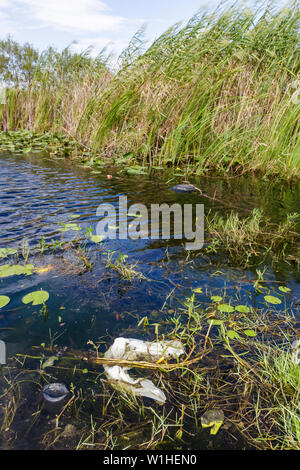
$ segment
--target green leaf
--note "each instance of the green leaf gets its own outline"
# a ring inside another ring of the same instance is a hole
[[[267,295],[269,296],[265,296],[264,298],[266,302],[274,305],[278,305],[282,303],[282,301],[278,298],[273,296]]]
[[[22,302],[25,304],[33,303],[31,304],[33,305],[39,305],[45,303],[49,298],[49,293],[46,291],[41,290],[39,291],[32,292],[26,295],[22,298]]]
[[[25,266],[17,265],[13,265],[11,266],[7,264],[5,265],[0,266],[0,277],[7,277],[15,275],[31,275],[33,270],[34,270],[34,266],[30,264],[29,264]]]
[[[56,360],[57,362],[58,358],[59,357],[53,356],[50,357],[46,360],[44,361],[42,365],[42,369],[45,369],[47,367],[53,366]]]
[[[227,331],[227,334],[228,338],[233,340],[236,339],[241,339],[240,335],[236,332],[234,330],[231,330]]]
[[[217,307],[219,311],[227,313],[231,313],[234,312],[234,307],[230,306],[232,305],[226,304],[219,304],[221,305],[217,305],[219,306]]]
[[[2,259],[7,257],[8,256],[12,254],[16,254],[17,252],[17,250],[16,249],[8,248],[0,248],[0,258],[2,258]]]
[[[235,307],[235,310],[241,313],[248,313],[250,312],[250,308],[244,305],[239,305]]]
[[[127,167],[126,170],[128,174],[137,175],[146,175],[147,173],[143,167]]]
[[[281,292],[286,293],[291,292],[291,289],[287,287],[281,286],[278,288]]]
[[[213,325],[221,325],[225,322],[224,321],[215,319],[209,320],[211,319],[206,320]]]
[[[251,330],[245,330],[244,332],[247,336],[252,337],[256,337],[257,335],[257,333],[255,331]]]
[[[0,309],[7,305],[10,302],[10,298],[6,296],[1,295],[0,298]]]
[[[102,235],[91,235],[90,240],[91,238],[91,241],[95,243],[99,243],[102,242],[105,237]]]
[[[203,293],[202,288],[198,287],[199,288],[195,288],[193,291],[193,292],[198,293]]]
[[[219,296],[212,296],[211,299],[213,302],[217,302],[217,303],[222,301],[223,298]]]

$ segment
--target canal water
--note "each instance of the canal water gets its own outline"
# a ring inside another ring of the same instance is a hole
[[[203,197],[199,192],[188,194],[174,192],[169,189],[186,178],[169,171],[154,171],[146,175],[129,175],[118,168],[104,167],[96,171],[65,159],[55,159],[32,155],[26,156],[0,155],[0,248],[18,248],[37,269],[31,276],[13,276],[0,278],[0,294],[10,297],[10,303],[0,310],[0,339],[6,343],[8,357],[18,354],[26,354],[34,346],[52,343],[79,351],[88,350],[87,341],[112,343],[115,337],[134,335],[142,339],[155,340],[154,327],[137,332],[137,323],[146,316],[151,324],[159,321],[159,312],[166,308],[171,313],[198,288],[197,301],[204,308],[211,303],[211,295],[234,295],[238,290],[241,303],[253,293],[253,282],[257,277],[256,269],[265,270],[264,279],[275,285],[283,285],[292,289],[278,310],[288,308],[298,314],[297,307],[300,295],[300,277],[297,264],[285,261],[277,265],[266,264],[245,269],[219,253],[210,255],[201,250],[187,254],[183,240],[105,240],[100,247],[88,237],[84,250],[93,266],[83,269],[81,260],[66,246],[59,248],[60,240],[70,240],[78,234],[71,230],[62,233],[63,224],[73,223],[81,228],[80,235],[91,231],[95,234],[98,221],[97,210],[100,204],[108,203],[118,207],[119,196],[127,196],[128,204],[141,203],[148,207],[152,204],[204,204],[206,213],[210,210],[224,215],[237,207],[241,216],[246,215],[254,208],[260,208],[272,222],[279,223],[290,213],[298,212],[300,205],[300,187],[252,178],[227,178],[200,177],[189,180],[210,197]],[[126,262],[145,277],[130,282],[106,266],[107,252],[114,252],[112,260],[127,254]],[[21,299],[27,294],[41,289],[48,291],[47,312],[41,313],[41,306],[25,305]],[[35,247],[57,243],[57,249],[37,251]],[[255,296],[255,306],[264,305],[263,297]],[[0,264],[8,263],[7,259],[1,259]]]

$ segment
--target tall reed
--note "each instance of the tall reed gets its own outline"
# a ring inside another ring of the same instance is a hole
[[[3,129],[29,128],[39,131],[63,132],[106,158],[117,155],[144,165],[191,165],[198,174],[213,168],[223,171],[260,171],[266,174],[279,174],[287,177],[300,176],[300,98],[296,97],[300,68],[299,27],[300,14],[299,3],[294,2],[279,10],[257,7],[252,11],[238,7],[226,9],[219,8],[212,14],[205,13],[196,15],[183,27],[175,25],[154,42],[148,50],[139,53],[131,46],[122,54],[123,61],[118,73],[111,73],[107,67],[91,71],[89,67],[82,74],[74,73],[71,80],[65,81],[49,67],[45,67],[25,90],[10,90],[7,104],[0,116],[0,122]]]

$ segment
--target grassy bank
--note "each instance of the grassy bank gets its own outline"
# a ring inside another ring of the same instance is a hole
[[[291,177],[300,175],[300,105],[297,98],[297,80],[300,71],[299,36],[299,4],[295,2],[278,12],[257,8],[251,12],[240,7],[223,11],[219,9],[212,15],[204,14],[193,17],[185,27],[175,26],[162,35],[146,52],[141,52],[138,34],[121,57],[120,70],[113,75],[106,66],[95,68],[90,64],[84,68],[68,67],[68,74],[62,73],[63,63],[44,63],[27,86],[8,90],[6,105],[1,107],[0,120],[2,130],[30,129],[39,132],[64,133],[69,139],[82,145],[81,149],[108,159],[117,157],[118,163],[161,166],[189,166],[198,174],[214,169],[223,173],[233,171],[239,174],[249,171]]]

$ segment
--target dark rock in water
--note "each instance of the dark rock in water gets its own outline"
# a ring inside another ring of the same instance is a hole
[[[62,400],[67,396],[69,392],[65,385],[64,384],[56,383],[46,385],[43,389],[43,395],[45,400],[52,403],[61,401]]]
[[[193,185],[187,184],[180,184],[171,188],[172,191],[181,192],[192,192],[196,190],[196,189]]]

